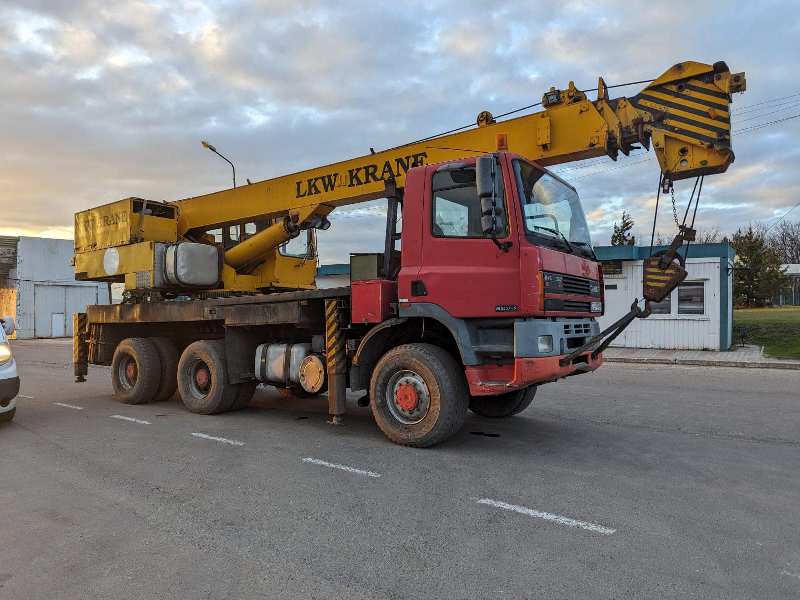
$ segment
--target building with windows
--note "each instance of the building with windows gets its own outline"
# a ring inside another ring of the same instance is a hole
[[[783,287],[773,298],[773,304],[776,306],[800,306],[800,264],[783,264],[782,268],[787,279],[787,283]]]
[[[667,349],[728,350],[732,343],[732,310],[733,288],[732,269],[735,253],[728,243],[714,244],[694,244],[690,246],[686,266],[688,277],[665,300],[652,306],[653,314],[645,319],[637,319],[613,342],[611,346]],[[627,312],[635,298],[642,298],[642,282],[643,260],[650,256],[650,246],[602,246],[594,249],[603,264],[606,312],[600,320],[601,328],[607,327]],[[664,250],[664,247],[655,247],[654,251]]]

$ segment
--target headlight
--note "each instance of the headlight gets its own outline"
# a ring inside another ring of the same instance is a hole
[[[541,353],[549,353],[553,351],[553,335],[542,335],[537,337],[537,341],[538,351]]]
[[[551,291],[559,291],[563,289],[563,276],[559,274],[546,272],[543,277],[546,290]]]
[[[11,349],[8,343],[2,342],[0,344],[0,364],[6,363],[10,361],[12,357]]]
[[[602,302],[591,302],[590,309],[590,311],[594,313],[598,313],[602,312]]]
[[[600,287],[599,282],[593,280],[590,284],[590,295],[595,296],[599,296],[600,294]]]

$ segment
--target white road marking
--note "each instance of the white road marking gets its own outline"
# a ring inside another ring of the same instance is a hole
[[[567,517],[551,513],[540,511],[517,505],[509,504],[501,501],[485,498],[477,500],[477,503],[515,512],[532,517],[539,518],[570,527],[583,529],[606,535],[610,535],[616,532],[616,529],[589,522],[582,521]]]
[[[148,425],[152,424],[151,422],[144,420],[126,416],[116,414],[111,416],[111,418],[128,421],[134,423]]]
[[[57,402],[53,402],[53,404],[59,406],[76,410],[83,410],[83,407],[65,403]]]
[[[20,398],[31,399],[35,399],[33,398],[35,397],[26,395],[20,394],[19,394],[16,396]],[[58,404],[60,403],[56,403],[54,404]]]
[[[356,474],[363,475],[374,478],[380,478],[382,475],[378,473],[360,469],[344,465],[332,463],[323,460],[307,457],[302,459],[303,462],[327,467],[337,469]]]
[[[207,434],[194,432],[194,433],[190,434],[195,437],[219,442],[235,446],[243,446],[246,444],[243,442],[229,439],[221,437],[213,436]]]
[[[800,579],[800,573],[792,573],[788,571],[784,570],[782,570],[782,574],[788,576]]]

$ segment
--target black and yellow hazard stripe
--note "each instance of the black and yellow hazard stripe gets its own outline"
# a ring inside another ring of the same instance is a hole
[[[325,330],[326,352],[327,370],[329,374],[340,373],[345,373],[345,340],[341,330],[340,313],[336,299],[329,299],[325,301]]]
[[[87,374],[88,376],[88,345],[87,340],[88,318],[86,313],[73,313],[73,364],[74,374],[79,381],[84,381]]]
[[[729,146],[730,136],[730,97],[710,83],[695,79],[685,82],[648,87],[635,97],[631,98],[631,102],[636,108],[649,112],[660,120],[655,126],[719,147]]]

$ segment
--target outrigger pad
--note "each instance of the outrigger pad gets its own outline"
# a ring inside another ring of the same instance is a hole
[[[687,276],[687,272],[677,257],[668,265],[666,269],[662,269],[660,265],[661,256],[654,256],[644,260],[643,267],[643,295],[646,300],[652,302],[660,302],[666,298]]]

